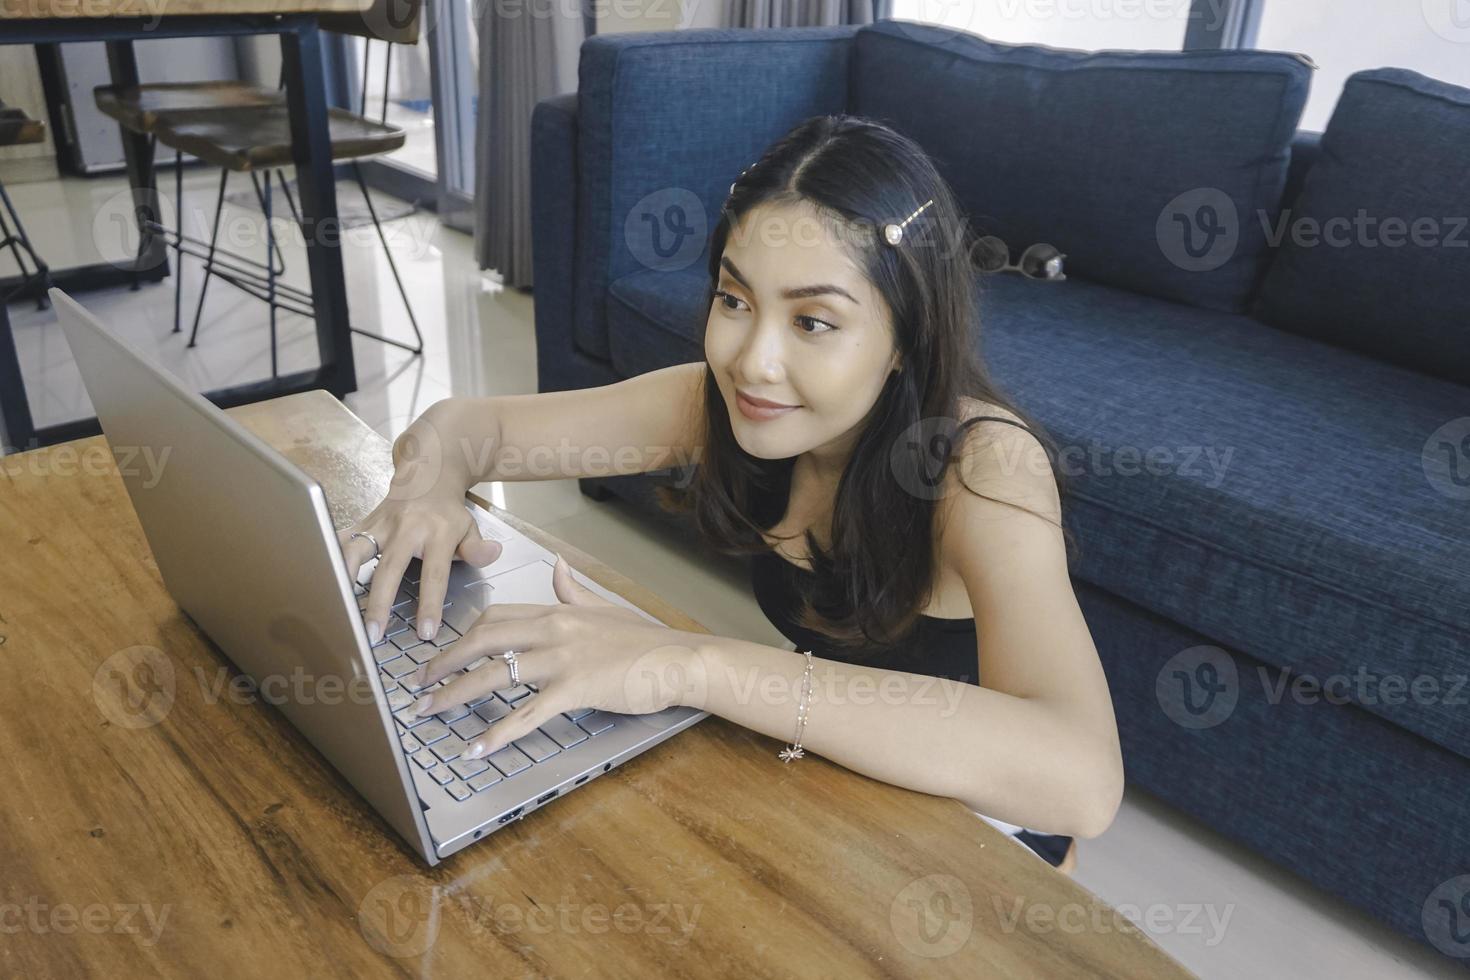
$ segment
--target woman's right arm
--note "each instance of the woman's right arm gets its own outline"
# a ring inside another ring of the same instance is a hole
[[[380,637],[404,572],[412,558],[422,559],[417,620],[420,636],[429,640],[438,630],[452,560],[456,557],[480,567],[490,564],[502,552],[498,542],[483,540],[463,497],[478,482],[554,479],[631,474],[697,463],[704,426],[703,380],[706,366],[702,361],[672,366],[601,387],[524,395],[448,398],[432,404],[393,443],[394,476],[386,498],[362,521],[338,534],[351,578],[372,558],[372,545],[364,538],[349,540],[353,530],[371,533],[382,549],[363,615],[374,643]]]

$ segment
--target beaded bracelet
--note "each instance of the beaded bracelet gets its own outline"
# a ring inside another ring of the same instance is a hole
[[[798,718],[794,742],[779,752],[777,756],[786,762],[805,756],[801,741],[806,721],[811,691],[811,679],[813,667],[812,651],[803,651],[806,661],[803,677],[802,692],[798,707]]]

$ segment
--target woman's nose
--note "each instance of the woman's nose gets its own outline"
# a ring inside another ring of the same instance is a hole
[[[750,333],[741,352],[738,366],[745,381],[750,384],[775,384],[783,379],[784,371],[780,336],[778,331],[769,325],[758,323]]]

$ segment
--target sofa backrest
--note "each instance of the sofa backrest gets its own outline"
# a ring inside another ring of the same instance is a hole
[[[732,181],[770,144],[808,116],[844,112],[847,103],[848,57],[855,26],[773,30],[715,29],[600,35],[585,40],[579,56],[578,212],[585,241],[578,244],[575,338],[584,351],[605,358],[610,354],[605,311],[608,284],[629,273],[651,268],[666,271],[686,269],[702,258]]]
[[[1346,347],[1463,384],[1470,384],[1470,151],[1470,90],[1401,69],[1377,69],[1350,76],[1321,140],[1319,158],[1305,172],[1301,190],[1276,227],[1280,240],[1253,312],[1272,326]]]
[[[854,39],[850,111],[886,122],[922,145],[954,187],[978,233],[998,235],[1016,252],[1035,242],[1049,242],[1065,252],[1067,273],[1208,309],[1243,310],[1264,271],[1265,236],[1254,214],[1275,212],[1286,180],[1290,145],[1306,98],[1311,67],[1298,55],[1251,51],[1169,52],[1085,52],[993,43],[967,32],[903,21],[882,21],[860,29]]]

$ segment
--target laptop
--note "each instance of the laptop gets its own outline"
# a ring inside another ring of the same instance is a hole
[[[370,647],[361,614],[375,562],[351,580],[321,486],[223,411],[148,360],[57,288],[50,297],[166,587],[182,610],[260,690],[290,690],[276,706],[429,866],[574,790],[708,716],[685,706],[639,716],[580,710],[561,715],[483,760],[458,758],[468,740],[532,702],[539,692],[528,684],[501,691],[474,704],[422,720],[403,720],[402,711],[417,695],[405,682],[422,662],[447,647],[493,602],[558,604],[551,578],[556,556],[490,513],[465,501],[483,533],[500,541],[504,550],[495,562],[482,568],[454,561],[440,633],[432,643],[421,643],[412,627],[420,562],[409,565],[387,635],[376,648]],[[655,623],[667,625],[574,570],[579,583]],[[164,464],[145,472],[123,462],[148,449]]]

